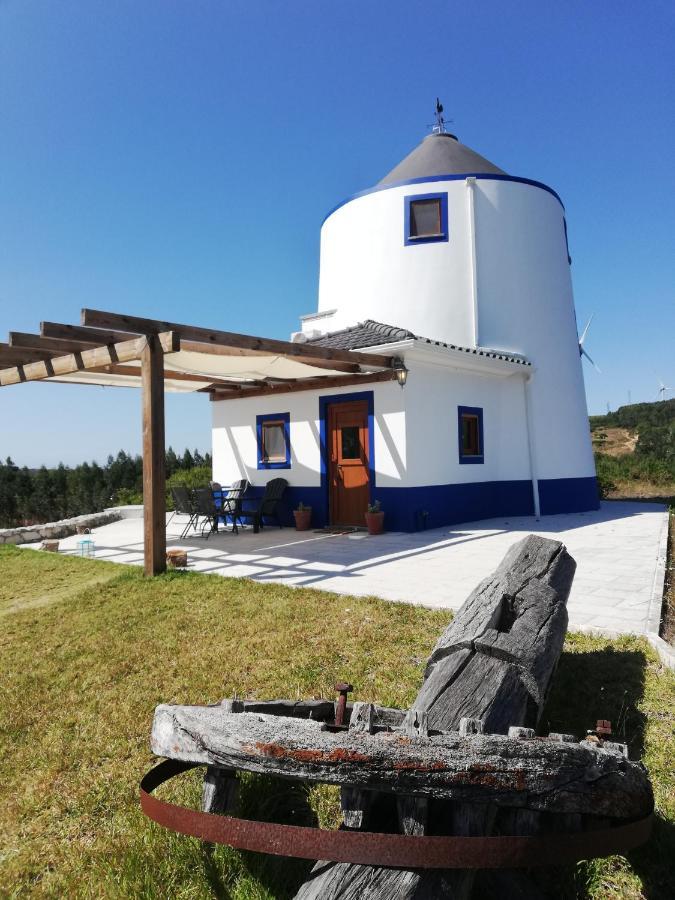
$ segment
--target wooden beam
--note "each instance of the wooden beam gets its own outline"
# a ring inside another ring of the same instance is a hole
[[[228,387],[240,383],[230,381],[213,376],[188,373],[171,370],[164,368],[164,380],[174,380],[200,383],[204,385],[210,385],[222,387]],[[108,374],[140,377],[143,369],[139,366],[127,365],[116,365],[112,364],[98,367],[89,371],[99,372]],[[252,384],[259,385],[264,383],[257,381]]]
[[[50,359],[54,355],[52,351],[24,349],[13,347],[6,343],[0,342],[0,366],[4,362],[14,365]]]
[[[41,362],[35,362],[23,366],[21,373],[15,368],[0,370],[0,385],[4,386],[25,381],[41,380],[46,378],[74,373],[81,370],[91,369],[102,365],[139,359],[146,342],[146,337],[138,337],[129,341],[97,348],[63,356],[54,357]]]
[[[377,367],[390,367],[392,357],[383,355],[327,348],[305,343],[297,343],[174,323],[89,309],[82,309],[82,325],[98,328],[109,328],[127,330],[148,334],[172,331],[178,333],[183,340],[200,342],[251,351],[260,351],[267,354],[278,355],[303,360],[339,361]]]
[[[124,342],[141,333],[132,332],[104,329],[86,328],[65,324],[42,321],[40,328],[41,336],[52,339],[65,340],[78,343],[91,343],[96,346],[113,343]]]
[[[202,341],[195,341],[181,338],[181,349],[185,351],[220,356],[235,357],[268,357],[278,355],[284,355],[276,351],[252,350],[228,346],[209,344]],[[323,358],[315,357],[293,357],[294,361],[302,363],[317,368],[355,374],[362,371],[361,366],[354,362],[343,362],[336,360],[327,361]]]
[[[48,351],[54,356],[63,355],[70,352],[79,352],[85,349],[91,349],[104,343],[101,341],[88,343],[55,339],[43,337],[39,335],[17,332],[9,332],[9,344],[10,348],[24,348],[41,351]]]
[[[165,493],[165,428],[164,405],[164,352],[157,336],[150,335],[144,339],[144,347],[141,353],[142,385],[143,462],[144,544],[144,571],[146,576],[154,576],[166,570],[166,516]]]
[[[0,369],[0,386],[15,384],[24,381],[31,381],[70,374],[83,370],[90,370],[104,365],[120,363],[139,359],[146,344],[146,337],[142,336],[126,341],[63,356],[59,356],[22,366],[20,371],[16,368]],[[176,352],[180,347],[180,339],[174,333],[157,334],[157,342],[164,352]]]
[[[217,390],[211,391],[210,400],[216,401],[254,397],[276,394],[283,394],[346,386],[352,386],[394,380],[395,376],[390,369],[382,372],[370,373],[348,376],[331,376],[302,379],[290,384],[270,385],[263,388],[245,389],[241,391]]]

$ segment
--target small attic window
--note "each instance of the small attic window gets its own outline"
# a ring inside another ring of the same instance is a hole
[[[447,193],[415,195],[405,197],[405,222],[404,241],[405,245],[443,241],[448,241]]]

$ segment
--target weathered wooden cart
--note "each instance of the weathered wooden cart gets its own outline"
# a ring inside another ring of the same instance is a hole
[[[249,850],[319,860],[296,898],[434,898],[471,896],[476,869],[493,869],[492,890],[501,897],[534,895],[526,870],[536,866],[561,864],[627,850],[648,838],[653,804],[650,782],[641,763],[629,761],[626,746],[593,733],[580,742],[571,734],[534,734],[562,647],[567,623],[566,604],[576,565],[560,543],[531,535],[511,548],[499,568],[474,590],[436,645],[427,665],[424,682],[413,707],[406,711],[346,701],[351,685],[341,684],[339,701],[268,701],[225,700],[215,706],[157,706],[152,731],[152,750],[168,759],[147,774],[142,784],[141,803],[148,816],[179,832]],[[343,827],[335,831],[236,818],[237,770],[340,785]],[[196,765],[205,765],[202,812],[158,800],[151,792],[164,781]]]

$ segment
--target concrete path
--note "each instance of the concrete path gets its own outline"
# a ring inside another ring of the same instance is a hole
[[[206,540],[195,536],[180,541],[181,523],[175,517],[168,526],[168,546],[188,548],[191,570],[299,586],[309,586],[341,593],[368,595],[432,607],[457,609],[477,583],[494,569],[512,543],[531,532],[562,540],[579,564],[569,602],[570,629],[617,633],[657,633],[662,601],[668,521],[665,505],[633,502],[605,502],[598,512],[543,517],[538,521],[531,517],[489,520],[412,534],[389,533],[373,538],[364,533],[340,536],[267,527],[257,536],[251,530],[215,535]],[[130,564],[142,564],[142,519],[130,518],[95,529],[96,558]],[[61,551],[76,553],[78,536],[60,540]]]

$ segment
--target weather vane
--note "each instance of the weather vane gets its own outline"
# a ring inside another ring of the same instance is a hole
[[[436,120],[432,127],[432,132],[436,134],[446,134],[445,119],[443,115],[444,108],[438,97],[436,98],[435,115]]]

